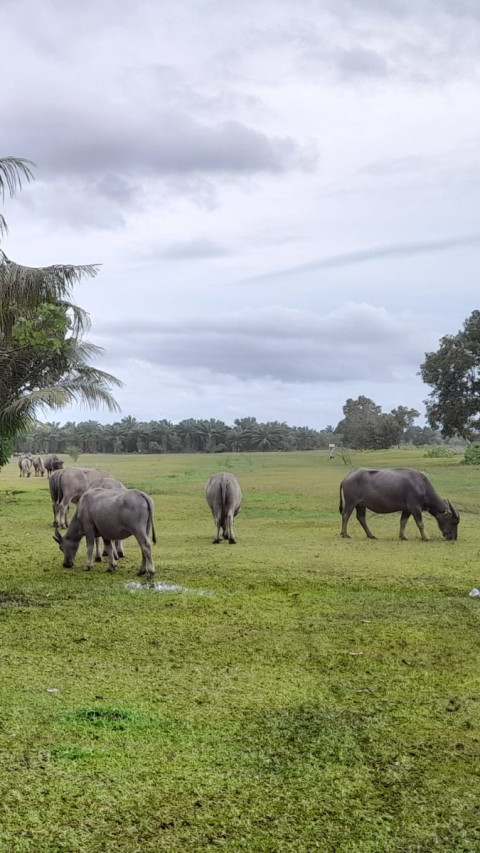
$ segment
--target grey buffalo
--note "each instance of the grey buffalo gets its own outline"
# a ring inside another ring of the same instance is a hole
[[[216,544],[221,541],[221,531],[223,531],[223,538],[228,540],[231,545],[236,543],[234,533],[233,520],[240,510],[242,498],[241,488],[235,475],[227,472],[220,472],[211,476],[206,484],[205,493],[206,500],[211,510],[216,528],[216,538],[212,541]]]
[[[115,490],[126,490],[126,486],[122,482],[115,478],[110,476],[106,477],[101,477],[94,479],[92,484],[88,490],[97,489],[97,488]],[[124,552],[123,543],[120,539],[113,542],[113,547],[115,551],[114,555],[118,558],[124,558]],[[102,554],[100,548],[100,538],[98,537],[95,541],[95,562],[102,562]],[[107,551],[104,545],[103,555],[107,555]]]
[[[35,477],[39,476],[43,477],[45,473],[45,468],[43,460],[41,456],[37,455],[32,457],[32,462],[34,469],[35,473]]]
[[[56,454],[51,454],[45,458],[44,463],[45,470],[47,471],[47,478],[51,478],[50,477],[53,471],[63,468],[64,463]]]
[[[150,533],[155,544],[156,538],[153,520],[154,506],[152,498],[144,492],[134,489],[115,490],[111,489],[94,488],[87,491],[80,497],[75,514],[64,537],[56,530],[54,538],[59,545],[64,555],[63,567],[68,568],[73,567],[80,541],[85,535],[87,544],[87,559],[86,570],[91,570],[95,540],[98,536],[103,538],[109,558],[109,565],[107,571],[113,572],[116,567],[116,557],[112,542],[135,536],[142,552],[142,563],[139,571],[140,575],[147,573],[152,577],[155,572],[151,550]]]
[[[78,468],[73,467],[52,472],[49,482],[49,487],[54,517],[53,526],[66,529],[68,525],[68,510],[70,503],[77,503],[80,497],[97,479],[106,478],[111,479],[109,472],[100,469]],[[119,487],[124,487],[118,480]]]
[[[340,503],[339,510],[342,515],[341,537],[348,537],[347,530],[348,521],[355,508],[357,518],[368,538],[375,539],[366,522],[366,508],[378,514],[401,512],[400,527],[400,540],[406,540],[405,527],[409,517],[413,516],[423,540],[429,539],[424,530],[422,511],[426,511],[435,517],[444,538],[448,540],[456,540],[459,515],[450,502],[439,496],[423,472],[407,468],[390,468],[380,469],[358,468],[349,473],[343,480],[340,486]]]
[[[20,477],[24,477],[28,478],[31,476],[32,468],[32,460],[30,455],[25,454],[19,458],[18,464],[20,471]]]

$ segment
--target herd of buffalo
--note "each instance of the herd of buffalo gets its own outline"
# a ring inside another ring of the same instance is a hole
[[[119,557],[123,556],[123,540],[131,536],[136,538],[143,555],[139,574],[153,576],[155,569],[152,557],[151,541],[156,542],[154,523],[154,503],[149,495],[137,489],[127,488],[107,471],[87,468],[64,468],[62,460],[54,454],[45,457],[22,454],[18,460],[20,476],[29,477],[33,469],[36,477],[47,473],[54,517],[55,539],[64,555],[63,567],[73,567],[80,542],[85,536],[87,547],[87,570],[91,569],[95,549],[95,561],[101,561],[102,553],[108,557],[108,571],[114,571]],[[400,512],[400,539],[406,539],[405,529],[408,519],[413,516],[423,541],[428,539],[424,529],[422,512],[426,511],[436,518],[440,531],[446,540],[456,540],[460,516],[450,502],[439,496],[424,473],[411,468],[357,468],[346,475],[340,485],[340,512],[342,516],[341,537],[348,537],[347,525],[354,508],[358,520],[368,538],[375,538],[366,522],[366,508],[380,514]],[[213,543],[219,543],[223,538],[235,545],[233,521],[241,506],[242,492],[236,476],[226,471],[210,476],[205,488],[205,497],[213,516],[216,534]],[[74,516],[68,523],[68,510],[71,503],[78,505]],[[60,528],[66,530],[64,537],[59,533]]]

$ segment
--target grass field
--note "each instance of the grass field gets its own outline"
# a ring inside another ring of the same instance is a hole
[[[407,465],[424,469],[439,492],[461,512],[458,542],[443,542],[434,519],[426,514],[426,528],[433,541],[422,543],[412,518],[407,525],[408,542],[398,541],[399,515],[371,517],[369,523],[378,540],[368,541],[353,515],[349,525],[350,541],[339,538],[338,485],[350,468],[323,452],[203,456],[81,456],[77,465],[106,468],[126,483],[152,493],[156,508],[156,581],[182,586],[182,592],[127,588],[140,564],[140,548],[130,539],[116,575],[108,574],[102,564],[84,573],[85,549],[82,543],[74,570],[62,569],[62,555],[52,538],[52,514],[46,479],[20,479],[15,461],[0,472],[0,853],[151,853],[221,849],[236,853],[308,853],[478,853],[480,849],[480,600],[467,595],[480,581],[480,469],[459,465],[459,458],[427,459],[417,450],[354,454],[352,465]],[[208,475],[221,469],[236,472],[245,498],[235,526],[238,545],[212,545],[214,526],[202,492]]]

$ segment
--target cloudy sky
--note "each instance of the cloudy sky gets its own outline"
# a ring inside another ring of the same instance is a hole
[[[76,408],[52,415],[52,419],[112,421],[128,414],[140,420],[218,417],[228,423],[243,415],[321,428],[339,422],[345,400],[365,393],[386,411],[400,404],[422,409],[428,390],[417,376],[425,351],[436,349],[441,335],[455,333],[478,303],[480,248],[480,2],[474,0],[160,0],[3,0],[0,8],[2,103],[1,153],[34,160],[36,180],[3,207],[10,231],[1,248],[20,264],[102,263],[99,276],[77,287],[74,299],[92,315],[91,340],[105,348],[98,366],[125,381],[117,396],[122,415]]]

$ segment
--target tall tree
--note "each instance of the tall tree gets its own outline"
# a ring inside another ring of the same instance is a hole
[[[115,377],[90,365],[89,360],[101,352],[100,348],[88,343],[83,339],[90,323],[88,314],[72,301],[72,288],[85,277],[94,277],[98,271],[98,265],[57,265],[41,268],[26,267],[14,262],[0,248],[0,466],[8,460],[11,439],[31,425],[38,409],[58,409],[67,404],[81,402],[95,408],[101,402],[111,410],[119,409],[111,393],[111,387],[122,385]],[[32,163],[21,158],[0,158],[0,195],[3,201],[6,194],[13,195],[20,189],[23,181],[29,181],[33,178]],[[0,214],[0,236],[8,232],[5,218]]]
[[[420,371],[423,381],[433,388],[426,403],[428,422],[433,429],[440,428],[443,436],[449,437],[457,433],[466,438],[471,438],[480,428],[480,331],[480,311],[476,310],[464,321],[463,328],[455,335],[448,335],[441,338],[439,349],[435,352],[426,353],[425,360],[421,366]]]

